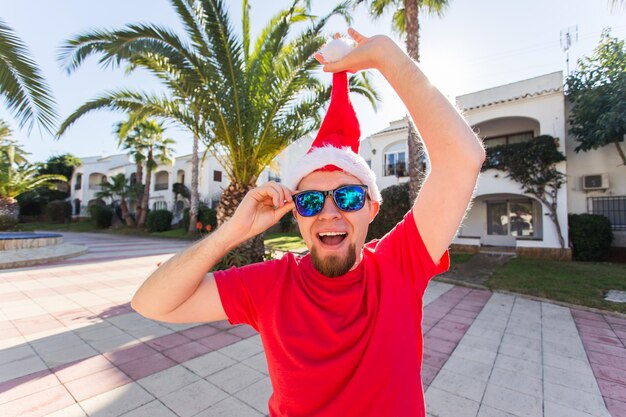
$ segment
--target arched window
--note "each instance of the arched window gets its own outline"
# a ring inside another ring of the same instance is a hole
[[[408,171],[406,142],[402,141],[399,141],[386,148],[384,154],[384,176],[390,176],[403,177],[408,175]]]
[[[178,170],[177,175],[177,180],[176,182],[181,184],[185,184],[185,171],[183,170]]]
[[[101,184],[106,182],[108,180],[107,179],[106,175],[99,173],[91,173],[89,177],[89,189],[92,190],[101,190]]]
[[[160,171],[156,173],[155,177],[155,181],[154,190],[156,191],[163,190],[167,190],[169,185],[169,175],[167,171]]]
[[[134,185],[137,184],[137,177],[136,173],[131,173],[130,178],[130,185]]]
[[[74,189],[76,190],[80,190],[82,187],[82,175],[81,173],[77,173],[75,179]]]

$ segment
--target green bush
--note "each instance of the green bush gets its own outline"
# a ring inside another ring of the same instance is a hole
[[[370,223],[366,242],[375,239],[380,238],[390,231],[403,217],[410,210],[409,195],[409,186],[407,182],[402,184],[391,186],[386,188],[381,191],[383,201],[378,214],[374,220]]]
[[[569,228],[569,237],[572,247],[573,256],[575,260],[584,261],[600,261],[605,260],[608,254],[609,248],[613,240],[613,235],[610,222],[608,218],[602,215],[584,214],[568,214]]]
[[[198,220],[200,222],[203,224],[203,229],[207,225],[211,225],[211,230],[215,230],[217,226],[217,214],[216,210],[204,206],[199,207]],[[189,214],[190,208],[185,208],[183,214],[183,226],[186,231],[189,227],[190,218]]]
[[[148,232],[162,232],[170,230],[173,215],[171,211],[163,209],[155,210],[149,212],[147,218],[146,224]]]
[[[5,231],[13,229],[17,224],[18,222],[14,217],[6,215],[0,215],[0,231]]]
[[[104,229],[111,227],[113,216],[113,211],[110,207],[96,204],[89,207],[89,212],[92,220],[95,224],[97,228]]]
[[[293,215],[292,212],[288,212],[279,220],[280,230],[282,233],[291,232],[294,228],[295,224],[295,220]]]
[[[58,200],[49,202],[46,206],[46,215],[49,222],[58,223],[63,223],[67,220],[71,220],[72,208],[71,203],[66,201]]]

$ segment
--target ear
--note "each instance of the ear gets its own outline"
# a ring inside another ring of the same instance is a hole
[[[378,201],[371,201],[370,206],[370,219],[369,223],[371,223],[379,212],[380,205]]]
[[[292,210],[292,214],[296,222],[298,221],[297,210],[295,208]]]

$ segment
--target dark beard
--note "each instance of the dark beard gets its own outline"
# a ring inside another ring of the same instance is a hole
[[[349,246],[347,255],[342,258],[338,256],[329,256],[323,259],[319,256],[315,247],[312,248],[311,255],[312,264],[318,272],[327,277],[333,278],[341,276],[348,272],[354,265],[356,261],[356,247],[354,243]]]

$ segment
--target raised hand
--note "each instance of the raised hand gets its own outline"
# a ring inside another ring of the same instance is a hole
[[[323,65],[323,70],[327,72],[333,72],[346,71],[354,73],[362,70],[373,69],[381,69],[381,66],[385,64],[385,58],[390,52],[394,48],[401,52],[399,47],[389,37],[382,35],[376,35],[368,38],[352,28],[348,28],[348,35],[356,42],[357,46],[347,55],[339,61],[330,63],[325,61],[324,57],[319,52],[314,55],[315,59]],[[337,32],[335,38],[341,37]]]
[[[231,226],[236,228],[241,237],[247,239],[257,235],[278,222],[280,218],[296,207],[292,198],[292,191],[283,185],[273,182],[269,182],[248,192],[240,204],[229,222]]]

